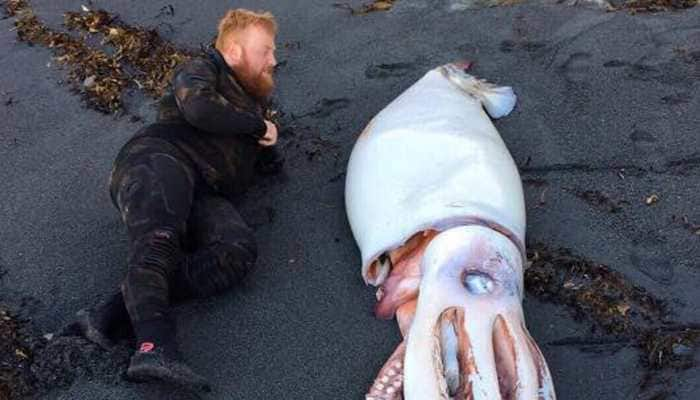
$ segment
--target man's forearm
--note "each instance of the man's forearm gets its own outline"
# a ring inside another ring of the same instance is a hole
[[[206,132],[219,135],[241,135],[259,139],[263,137],[266,131],[266,126],[263,119],[251,113],[237,111],[229,104],[222,104],[221,100],[211,98],[205,95],[204,96],[193,94],[182,106],[184,116],[188,122],[197,128]]]

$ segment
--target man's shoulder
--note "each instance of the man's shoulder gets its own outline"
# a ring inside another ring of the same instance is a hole
[[[177,72],[209,72],[218,73],[219,69],[215,59],[208,53],[203,52],[194,56],[187,61],[180,65]]]

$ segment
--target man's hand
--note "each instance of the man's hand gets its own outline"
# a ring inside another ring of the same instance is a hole
[[[276,144],[278,136],[278,131],[276,125],[270,121],[264,120],[265,124],[267,128],[265,135],[258,141],[259,144],[266,147]]]

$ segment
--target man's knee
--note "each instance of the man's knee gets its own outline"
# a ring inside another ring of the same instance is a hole
[[[233,248],[234,247],[240,248],[246,251],[249,257],[254,261],[257,257],[258,252],[257,241],[252,230],[246,226],[237,229],[224,237],[224,244]]]
[[[215,246],[214,250],[218,255],[220,262],[220,268],[224,269],[227,274],[231,276],[233,284],[243,279],[253,268],[256,262],[258,253],[257,248],[257,243],[252,232],[248,230],[244,232],[240,233],[233,239]]]
[[[251,232],[251,235],[239,236],[236,241],[221,243],[212,246],[209,250],[216,261],[209,270],[205,279],[202,275],[195,280],[198,287],[204,295],[209,295],[226,291],[238,284],[248,275],[255,265],[257,258],[257,244]],[[200,273],[204,272],[204,269],[200,269]]]
[[[182,253],[180,235],[175,228],[163,227],[151,230],[137,238],[133,239],[129,264],[129,270],[138,269],[148,270],[161,275],[166,276],[170,274],[177,268],[181,261]]]

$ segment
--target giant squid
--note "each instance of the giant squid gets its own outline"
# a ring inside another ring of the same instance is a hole
[[[438,66],[428,72],[372,118],[354,145],[347,168],[345,195],[347,216],[362,257],[362,275],[366,283],[378,287],[375,315],[386,320],[396,317],[403,339],[380,371],[366,395],[366,400],[393,399],[420,400],[456,399],[491,400],[545,400],[556,399],[552,378],[542,353],[527,330],[522,306],[526,219],[522,185],[516,164],[491,120],[506,116],[515,108],[516,96],[511,87],[492,84],[468,74],[469,63],[457,62]]]

